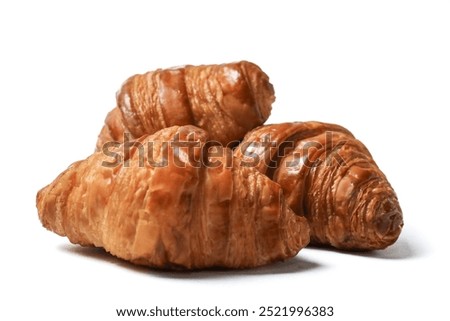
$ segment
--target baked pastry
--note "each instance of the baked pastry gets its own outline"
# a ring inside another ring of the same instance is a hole
[[[245,61],[218,65],[185,66],[167,69],[161,69],[133,76],[126,80],[117,94],[117,107],[110,112],[107,116],[97,142],[97,150],[101,149],[104,144],[110,141],[124,142],[124,134],[128,133],[130,141],[146,134],[152,134],[161,129],[175,125],[194,125],[207,130],[210,134],[210,139],[218,142],[225,146],[242,138],[250,130],[264,123],[270,115],[271,105],[275,99],[273,87],[267,75],[255,64]]]
[[[339,249],[352,250],[369,250],[382,249],[394,243],[399,236],[403,225],[403,215],[395,192],[365,146],[346,129],[338,125],[316,122],[296,122],[261,126],[248,133],[235,152],[235,156],[241,160],[242,166],[253,167],[265,174],[283,188],[288,204],[296,214],[306,217],[311,227],[311,244],[331,246]]]
[[[199,269],[213,267],[238,268],[249,268],[292,257],[309,242],[309,228],[305,218],[295,215],[287,205],[280,187],[255,169],[242,167],[230,161],[233,152],[227,148],[209,146],[207,132],[193,126],[174,126],[140,138],[132,143],[119,145],[110,149],[107,154],[99,151],[86,159],[73,164],[50,184],[37,193],[37,206],[40,220],[46,228],[62,236],[67,236],[72,243],[88,246],[102,247],[115,256],[138,264],[167,269]]]

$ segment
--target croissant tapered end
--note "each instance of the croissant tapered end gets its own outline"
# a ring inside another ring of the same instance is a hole
[[[107,115],[105,119],[105,125],[103,126],[98,138],[96,145],[96,151],[101,151],[104,145],[110,142],[123,142],[127,133],[129,139],[133,139],[133,136],[127,132],[124,126],[121,113],[118,108],[113,108]]]
[[[372,249],[372,250],[385,248],[393,244],[399,237],[403,227],[403,215],[398,201],[396,197],[391,196],[396,194],[391,194],[389,195],[381,195],[377,198],[374,201],[373,217],[375,218],[373,222],[373,230],[376,234],[379,241],[372,245],[365,248],[362,248],[363,250]]]
[[[55,213],[54,209],[49,211],[46,207],[52,202],[47,200],[46,196],[47,192],[47,187],[45,187],[38,191],[38,192],[36,196],[36,206],[38,210],[38,215],[41,222],[44,227],[58,234],[56,230],[58,229],[51,227],[51,223],[56,221],[56,219],[51,217],[51,215]]]
[[[250,90],[242,90],[242,92],[247,94],[249,97],[247,98],[249,106],[248,113],[251,113],[253,108],[256,113],[254,116],[255,122],[254,127],[261,125],[268,119],[271,113],[271,106],[275,99],[275,93],[273,85],[270,83],[268,75],[262,71],[260,67],[253,63],[246,61],[241,61],[239,64],[240,70],[246,81],[246,87]],[[236,120],[241,121],[243,120],[237,112]],[[230,78],[229,74],[224,77]],[[245,121],[249,121],[247,116]]]
[[[346,129],[338,125],[315,122],[297,122],[262,126],[248,133],[234,153],[242,164],[254,167],[271,178],[283,188],[289,206],[299,215],[305,216],[310,224],[312,244],[330,246],[346,250],[369,250],[382,249],[394,243],[400,235],[403,225],[403,216],[395,193],[385,176],[377,166],[367,148]]]
[[[36,206],[38,209],[38,215],[40,220],[42,224],[45,228],[58,234],[64,237],[64,232],[60,228],[56,227],[57,218],[55,217],[56,215],[55,204],[54,200],[51,200],[52,195],[47,195],[48,191],[48,187],[45,187],[38,191],[36,198]]]
[[[296,215],[288,206],[286,209],[289,212],[285,215],[287,216],[287,220],[284,235],[286,251],[286,256],[281,258],[283,259],[295,256],[300,250],[308,245],[310,241],[310,231],[309,224],[306,218],[301,216]]]
[[[115,145],[105,153],[101,151],[95,153],[87,159],[74,164],[38,193],[37,202],[39,216],[44,226],[60,235],[67,236],[72,243],[102,247],[115,256],[134,263],[160,268],[197,269],[213,267],[236,268],[250,268],[289,258],[293,256],[309,242],[309,227],[305,219],[295,215],[287,205],[281,187],[254,169],[242,167],[228,161],[232,151],[224,147],[221,154],[214,153],[216,161],[213,165],[208,162],[207,134],[204,130],[191,126],[174,126],[140,138],[131,144]]]
[[[375,165],[364,167],[353,165],[337,186],[335,194],[336,212],[342,211],[340,216],[348,216],[349,220],[348,225],[341,230],[336,223],[335,233],[328,233],[328,240],[323,240],[315,239],[313,243],[317,241],[321,243],[328,241],[334,247],[345,250],[374,250],[383,249],[393,244],[398,238],[402,230],[403,224],[403,215],[396,194],[384,176]]]
[[[72,186],[73,179],[77,168],[79,165],[79,161],[70,166],[67,170],[62,173],[56,178],[54,182],[39,190],[36,196],[36,204],[38,211],[39,218],[44,227],[49,230],[54,232],[59,235],[65,236],[62,218],[59,214],[64,210],[64,202],[60,201],[67,198]]]
[[[385,176],[379,168],[364,145],[349,134],[332,131],[327,125],[323,125],[324,133],[304,140],[304,144],[313,143],[323,147],[313,155],[309,153],[307,158],[311,161],[308,175],[306,179],[304,205],[306,216],[310,217],[311,227],[313,231],[312,243],[330,245],[339,249],[361,251],[383,249],[391,245],[399,238],[403,225],[403,215],[395,192]]]

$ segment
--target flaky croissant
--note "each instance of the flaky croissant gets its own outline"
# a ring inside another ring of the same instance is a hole
[[[273,87],[270,83],[267,75],[255,64],[245,61],[218,65],[186,66],[168,69],[161,69],[133,76],[126,80],[117,94],[117,107],[110,112],[106,118],[105,125],[101,131],[97,143],[97,150],[101,149],[104,144],[109,141],[124,141],[124,133],[130,133],[130,139],[137,138],[146,134],[151,134],[161,129],[175,125],[194,125],[207,130],[210,134],[210,139],[217,141],[225,146],[231,142],[241,139],[250,130],[264,123],[270,115],[271,105],[275,99]]]
[[[208,137],[205,131],[193,126],[174,126],[140,138],[132,143],[126,143],[109,148],[107,153],[97,152],[85,160],[74,163],[50,184],[37,193],[37,206],[40,220],[46,228],[62,236],[67,236],[71,242],[82,245],[102,247],[115,256],[138,264],[161,268],[177,268],[196,269],[212,267],[241,268],[254,267],[291,257],[309,242],[309,228],[305,218],[296,215],[287,207],[280,186],[254,169],[230,165],[231,149],[214,147],[214,153],[209,156],[205,143]]]
[[[240,159],[243,166],[254,167],[281,185],[285,193],[288,204],[297,214],[306,217],[310,223],[312,244],[329,245],[340,249],[353,250],[365,250],[382,249],[394,243],[398,238],[403,226],[403,217],[396,194],[384,175],[377,166],[367,148],[346,129],[337,125],[315,122],[296,122],[262,126],[248,133],[235,152],[235,156]]]

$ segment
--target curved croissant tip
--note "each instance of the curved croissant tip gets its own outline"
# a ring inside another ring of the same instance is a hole
[[[341,238],[332,240],[331,245],[342,250],[364,251],[379,250],[384,249],[394,243],[400,235],[403,225],[403,215],[395,193],[386,180],[374,181],[361,190],[355,202],[358,206],[352,210],[351,232],[341,234]]]
[[[390,245],[394,243],[400,235],[403,225],[403,217],[402,212],[398,203],[396,200],[388,199],[384,199],[377,208],[373,227],[376,234],[382,243],[385,244],[385,247]]]
[[[289,256],[293,256],[297,254],[300,250],[308,245],[310,241],[310,228],[307,220],[305,217],[296,215],[291,209],[288,209],[289,213],[286,213],[289,215],[289,219],[287,223],[287,235],[285,239],[286,241],[286,247],[289,253]]]

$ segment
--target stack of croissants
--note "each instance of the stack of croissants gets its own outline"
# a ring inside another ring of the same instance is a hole
[[[346,129],[338,125],[318,122],[295,122],[263,125],[270,115],[275,96],[268,76],[255,64],[243,61],[218,65],[185,66],[168,69],[161,69],[133,76],[126,80],[117,94],[117,106],[107,116],[96,145],[96,150],[89,158],[73,163],[51,183],[37,193],[37,205],[39,218],[45,228],[69,239],[72,243],[103,248],[112,255],[136,264],[165,269],[189,270],[211,268],[251,268],[293,257],[308,244],[348,251],[363,251],[383,249],[397,241],[403,226],[403,217],[396,194],[365,146]]]

